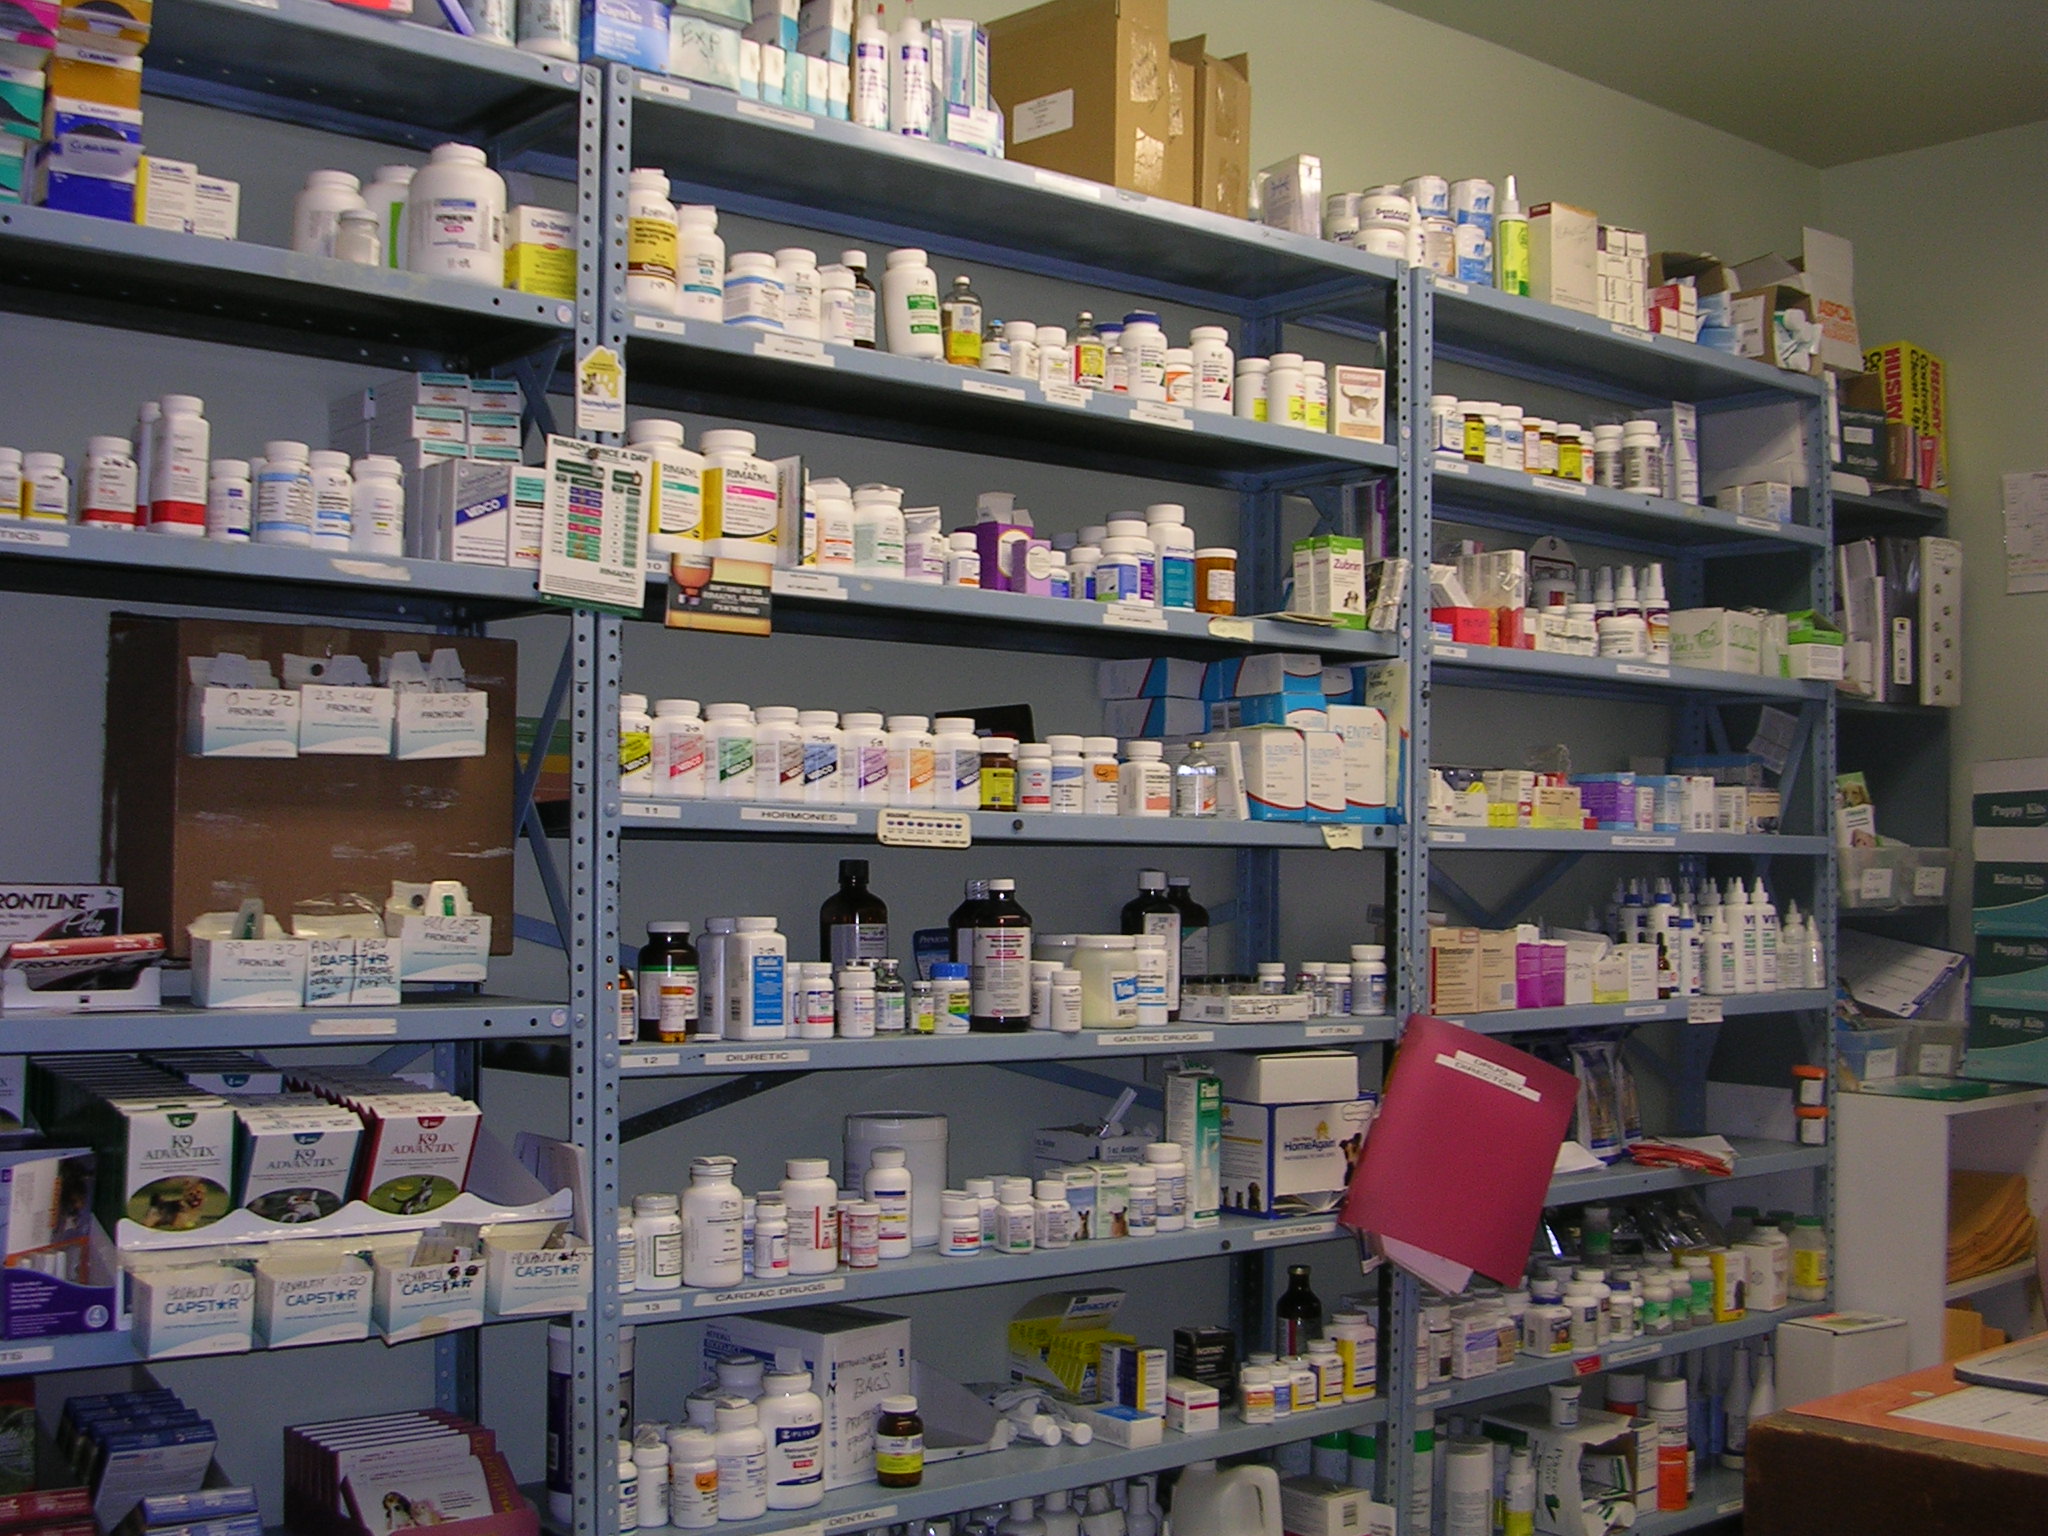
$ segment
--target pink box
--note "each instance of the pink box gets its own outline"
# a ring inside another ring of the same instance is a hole
[[[1537,946],[1541,953],[1541,1007],[1563,1007],[1566,1002],[1566,973],[1568,946],[1564,941],[1541,941]]]
[[[1052,546],[1048,539],[1032,536],[1025,540],[1011,541],[1007,547],[1011,565],[1009,574],[1010,590],[1050,597],[1052,589],[1050,552]]]
[[[1516,950],[1516,1005],[1518,1009],[1543,1007],[1543,943],[1519,943]]]
[[[46,50],[55,47],[60,8],[59,0],[15,0],[5,24],[0,24],[0,41]]]

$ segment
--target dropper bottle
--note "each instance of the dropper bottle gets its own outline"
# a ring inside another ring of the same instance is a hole
[[[1662,563],[1653,563],[1645,567],[1641,607],[1646,629],[1646,654],[1653,663],[1668,664],[1670,660],[1670,611],[1665,589]]]

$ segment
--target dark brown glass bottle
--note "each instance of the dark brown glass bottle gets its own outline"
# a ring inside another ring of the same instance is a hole
[[[874,960],[888,956],[888,915],[886,906],[869,888],[869,865],[866,859],[842,859],[839,864],[839,888],[819,909],[819,959],[830,963],[836,971],[855,959]]]

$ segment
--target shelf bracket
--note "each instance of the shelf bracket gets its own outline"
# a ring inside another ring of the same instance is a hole
[[[520,384],[524,401],[522,425],[527,431],[537,433],[544,438],[556,435],[556,425],[548,390],[554,379],[566,346],[566,338],[555,338],[533,352],[514,360],[507,366],[515,380]]]
[[[623,1119],[619,1122],[618,1139],[621,1145],[649,1136],[713,1112],[764,1094],[808,1076],[808,1071],[778,1073],[753,1073],[737,1077],[713,1087]]]
[[[1061,1062],[1007,1062],[998,1064],[1006,1071],[1088,1093],[1114,1098],[1127,1091],[1135,1091],[1134,1104],[1145,1108],[1163,1111],[1164,1101],[1160,1090]]]
[[[388,1074],[394,1074],[403,1070],[420,1057],[436,1048],[431,1042],[409,1042],[389,1047],[372,1059],[371,1065],[375,1070]]]
[[[532,852],[554,924],[555,936],[553,940],[541,939],[555,948],[567,949],[567,938],[572,924],[571,903],[554,860],[554,853],[537,808],[529,803],[520,830]]]
[[[536,725],[534,742],[526,760],[521,766],[516,783],[515,802],[515,820],[522,824],[532,807],[537,780],[544,765],[553,734],[569,692],[573,675],[573,647],[565,643],[545,704]]]
[[[513,918],[515,940],[533,943],[560,950],[567,949],[561,930],[554,921],[535,918],[522,914],[515,913]]]
[[[1487,926],[1488,915],[1484,904],[1468,893],[1440,866],[1433,862],[1429,869],[1429,884],[1438,891],[1474,926]]]
[[[1488,914],[1484,927],[1495,928],[1511,925],[1579,863],[1584,854],[1568,851],[1551,858]]]

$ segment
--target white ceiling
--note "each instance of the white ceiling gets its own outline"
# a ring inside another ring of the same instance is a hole
[[[1692,6],[1659,0],[1386,0],[1395,8],[1480,38],[1822,168],[2048,119],[2048,0],[1717,0]]]

